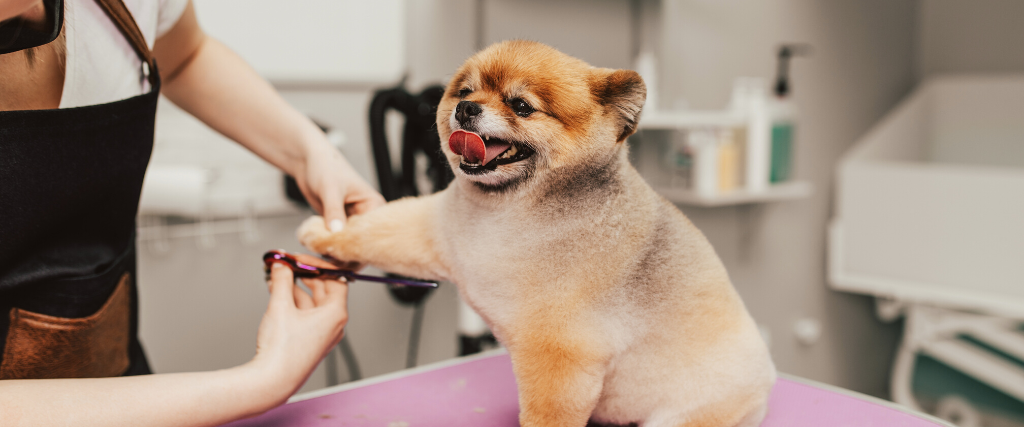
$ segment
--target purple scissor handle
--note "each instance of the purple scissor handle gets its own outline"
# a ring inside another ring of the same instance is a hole
[[[265,270],[269,273],[272,264],[281,263],[289,267],[293,272],[295,277],[302,278],[318,278],[335,279],[343,277],[349,281],[361,280],[405,286],[437,288],[439,284],[432,282],[357,274],[351,270],[322,268],[302,263],[293,255],[281,250],[270,250],[263,255]]]

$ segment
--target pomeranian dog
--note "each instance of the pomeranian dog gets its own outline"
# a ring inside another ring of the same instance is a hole
[[[635,132],[646,94],[645,84],[635,71],[596,68],[537,42],[509,41],[496,44],[470,58],[454,75],[439,106],[436,120],[444,152],[456,176],[448,188],[433,195],[395,201],[364,215],[352,216],[343,230],[332,234],[319,216],[308,219],[297,232],[301,242],[311,250],[341,260],[369,264],[401,275],[454,282],[465,300],[478,311],[510,353],[518,386],[521,426],[582,427],[589,424],[659,427],[745,427],[758,425],[766,414],[767,401],[776,373],[765,344],[709,242],[677,208],[654,192],[628,161],[626,138]]]

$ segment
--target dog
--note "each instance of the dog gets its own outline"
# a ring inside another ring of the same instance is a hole
[[[438,107],[437,123],[442,149],[456,177],[445,190],[428,196],[398,200],[365,214],[351,217],[342,232],[330,233],[320,216],[307,219],[298,230],[299,241],[311,250],[341,260],[368,264],[406,276],[454,282],[464,300],[480,314],[510,354],[519,390],[521,426],[639,425],[645,427],[749,427],[761,424],[776,374],[766,346],[709,242],[681,212],[651,189],[628,161],[626,138],[635,132],[646,95],[645,83],[635,71],[596,68],[535,41],[505,41],[477,53],[456,71]]]

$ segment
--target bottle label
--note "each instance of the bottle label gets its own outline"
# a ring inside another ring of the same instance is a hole
[[[792,156],[794,127],[792,123],[776,123],[772,126],[771,137],[771,154],[770,183],[784,182],[790,178],[792,163]]]

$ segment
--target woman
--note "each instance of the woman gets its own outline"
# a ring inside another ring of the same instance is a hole
[[[158,92],[201,120],[296,178],[306,198],[340,230],[347,214],[361,213],[383,203],[311,122],[288,105],[236,55],[201,31],[189,0],[125,0],[50,0],[0,0],[0,350],[0,416],[3,425],[214,425],[261,412],[284,402],[303,382],[326,352],[340,339],[347,317],[345,284],[333,281],[307,280],[311,295],[295,287],[290,271],[275,265],[270,277],[270,303],[259,329],[256,357],[242,366],[215,372],[134,376],[150,372],[136,334],[134,223],[141,183],[152,147],[154,117]]]

